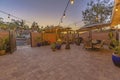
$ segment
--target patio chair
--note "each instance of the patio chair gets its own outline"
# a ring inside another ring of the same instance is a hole
[[[92,49],[92,43],[89,41],[84,41],[84,48],[87,49]]]
[[[97,49],[101,49],[102,48],[104,44],[104,40],[102,40],[101,43],[94,45],[93,44],[93,48]]]

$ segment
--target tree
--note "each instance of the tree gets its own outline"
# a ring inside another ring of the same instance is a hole
[[[10,27],[14,26],[15,28],[20,29],[29,29],[29,26],[25,24],[25,21],[23,20],[18,20],[12,19],[12,22],[10,22]]]
[[[13,28],[16,29],[14,28],[19,29],[21,28],[21,22],[18,20],[12,19],[10,23],[9,22],[9,26],[12,30]]]
[[[31,28],[33,31],[38,31],[39,29],[38,23],[34,22],[33,21]]]
[[[29,30],[29,26],[28,25],[24,25],[24,29],[27,30]]]
[[[8,27],[8,25],[4,22],[2,17],[0,17],[0,29],[2,29],[6,30]]]
[[[97,1],[92,1],[87,3],[87,7],[85,11],[82,11],[83,19],[83,20],[86,26],[87,25],[99,23],[101,23],[108,22],[110,19],[112,14],[113,2],[110,0],[95,0]]]

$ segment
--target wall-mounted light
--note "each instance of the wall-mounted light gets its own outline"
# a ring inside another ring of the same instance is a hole
[[[116,8],[115,11],[118,11],[118,8]]]
[[[70,0],[70,3],[73,4],[74,4],[74,0]]]
[[[118,8],[120,5],[120,3],[118,3],[117,2],[115,11],[116,11],[120,10]]]

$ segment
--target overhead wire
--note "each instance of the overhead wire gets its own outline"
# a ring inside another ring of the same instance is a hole
[[[0,10],[0,14],[1,13],[8,15],[8,18],[12,17],[16,19],[22,20],[26,22],[31,23],[31,22],[21,18],[13,15],[4,11]]]

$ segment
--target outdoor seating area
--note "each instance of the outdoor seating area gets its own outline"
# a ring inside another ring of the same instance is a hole
[[[27,0],[29,1],[21,0],[2,0],[0,3],[0,80],[120,80],[120,0]]]

